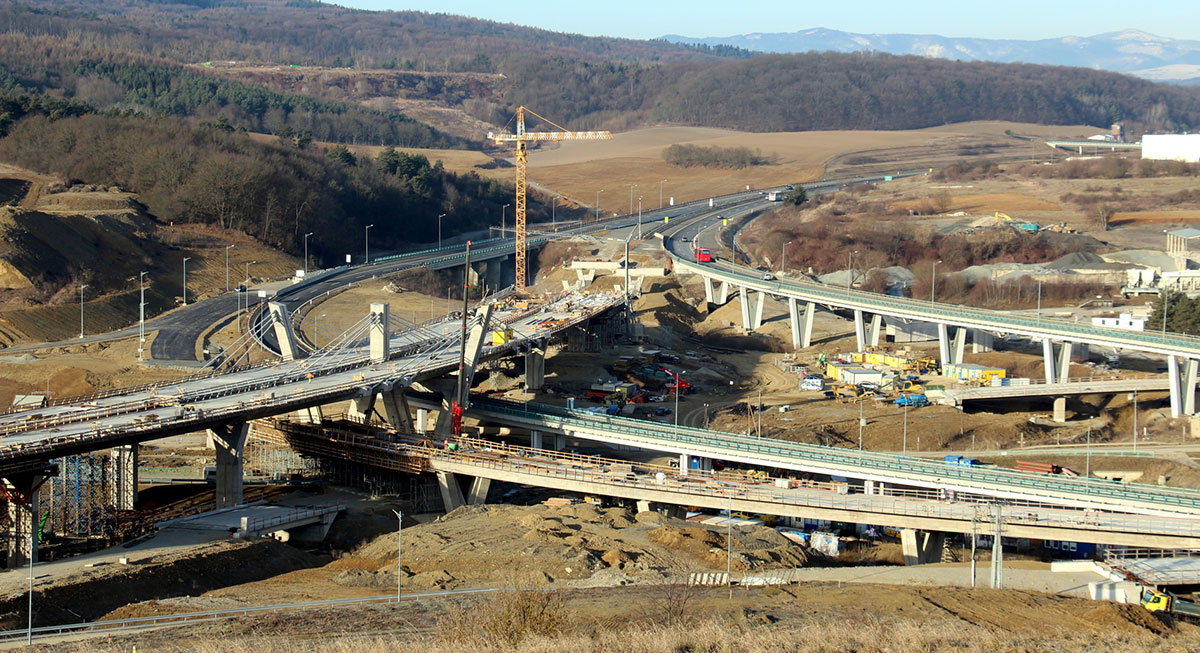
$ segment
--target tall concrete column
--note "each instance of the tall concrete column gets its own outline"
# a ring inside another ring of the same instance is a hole
[[[121,510],[134,510],[136,506],[138,487],[137,473],[138,467],[138,445],[134,444],[115,447],[110,451],[110,458],[114,475],[114,482],[110,485],[111,493],[110,501],[115,508]]]
[[[679,455],[679,461],[678,463],[681,477],[688,475],[690,468],[690,456],[684,452]]]
[[[295,360],[299,351],[292,328],[289,314],[285,305],[279,302],[269,302],[268,306],[270,318],[279,347],[282,359],[286,361]]]
[[[530,448],[535,449],[544,449],[543,436],[542,431],[532,430],[530,434]]]
[[[38,560],[38,547],[35,541],[40,515],[38,491],[46,477],[42,474],[32,473],[24,473],[4,478],[5,490],[8,496],[8,569],[18,569]]]
[[[424,434],[428,429],[428,410],[424,408],[416,408],[416,416],[415,431],[419,434]]]
[[[956,328],[952,331],[948,325],[938,323],[937,328],[939,347],[940,362],[943,368],[948,365],[961,364],[964,358],[966,334],[966,329]]]
[[[1070,366],[1073,343],[1069,342],[1063,342],[1058,352],[1056,370],[1057,381],[1060,383],[1065,383],[1069,381],[1070,377]]]
[[[746,287],[739,288],[739,296],[743,330],[748,331],[752,331],[751,312],[749,300],[749,291]]]
[[[555,451],[564,451],[566,448],[566,434],[555,434],[554,437],[554,447],[553,447]]]
[[[863,312],[859,309],[854,309],[853,314],[854,327],[856,347],[856,351],[865,351],[866,347],[866,337]]]
[[[882,321],[882,316],[878,314],[872,314],[870,324],[867,330],[867,341],[870,346],[875,347],[879,346]]]
[[[209,446],[216,450],[216,508],[221,509],[243,504],[244,447],[249,427],[247,422],[230,425],[224,425],[208,429]]]
[[[723,305],[729,301],[730,285],[728,281],[722,280],[718,287],[715,299],[716,299],[716,304]]]
[[[1052,384],[1056,382],[1056,362],[1054,354],[1054,349],[1053,342],[1048,339],[1042,339],[1043,360],[1046,382],[1048,384]]]
[[[756,330],[761,327],[763,320],[763,314],[765,305],[767,298],[767,294],[760,292],[753,293],[754,300],[751,306],[751,311],[750,330]]]
[[[1170,402],[1172,417],[1177,417],[1196,414],[1197,371],[1200,366],[1200,361],[1193,359],[1182,359],[1176,356],[1168,356],[1168,376],[1170,392]]]
[[[543,350],[535,348],[525,354],[525,386],[527,391],[531,391],[540,389],[544,386],[545,363],[545,355]]]
[[[1056,397],[1053,401],[1053,421],[1057,423],[1066,423],[1066,397]]]
[[[372,303],[370,307],[372,320],[369,330],[369,353],[371,363],[385,362],[389,357],[390,337],[390,321],[389,305],[384,303]]]

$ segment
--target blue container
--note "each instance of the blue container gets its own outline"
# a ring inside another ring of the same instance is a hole
[[[955,455],[946,455],[944,458],[944,462],[947,464],[962,464],[961,461],[963,457],[960,455]]]

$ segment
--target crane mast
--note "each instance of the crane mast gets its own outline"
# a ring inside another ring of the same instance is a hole
[[[526,289],[527,265],[526,211],[527,145],[529,141],[596,140],[610,139],[612,135],[607,131],[574,132],[566,130],[523,106],[519,106],[516,115],[516,134],[502,134],[488,133],[488,139],[498,144],[515,143],[516,154],[515,213],[515,290],[517,294],[524,294]],[[537,132],[527,132],[525,128],[525,115],[526,111],[549,124],[558,127],[559,131]]]

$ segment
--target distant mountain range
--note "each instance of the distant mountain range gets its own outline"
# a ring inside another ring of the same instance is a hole
[[[788,33],[758,33],[721,37],[698,38],[675,35],[662,36],[662,40],[675,43],[734,46],[758,52],[777,53],[794,53],[814,51],[835,51],[839,52],[876,51],[905,55],[915,55],[967,61],[1021,62],[1037,64],[1085,67],[1130,74],[1153,81],[1200,84],[1200,41],[1170,39],[1131,29],[1088,37],[1067,37],[1039,40],[1008,40],[946,37],[935,35],[885,34],[859,34],[820,28]]]

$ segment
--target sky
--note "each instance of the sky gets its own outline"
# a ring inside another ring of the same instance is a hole
[[[860,33],[898,33],[1003,39],[1039,39],[1066,36],[1087,36],[1133,28],[1168,38],[1200,40],[1200,22],[1196,21],[1195,0],[1144,0],[1138,4],[1122,0],[1011,0],[982,3],[975,0],[858,0],[846,4],[812,0],[751,0],[740,2],[708,0],[610,0],[603,2],[524,0],[517,2],[465,0],[325,0],[334,4],[372,10],[412,10],[463,15],[569,33],[647,39],[673,34],[695,37],[727,36],[757,32],[792,32],[817,27]]]

